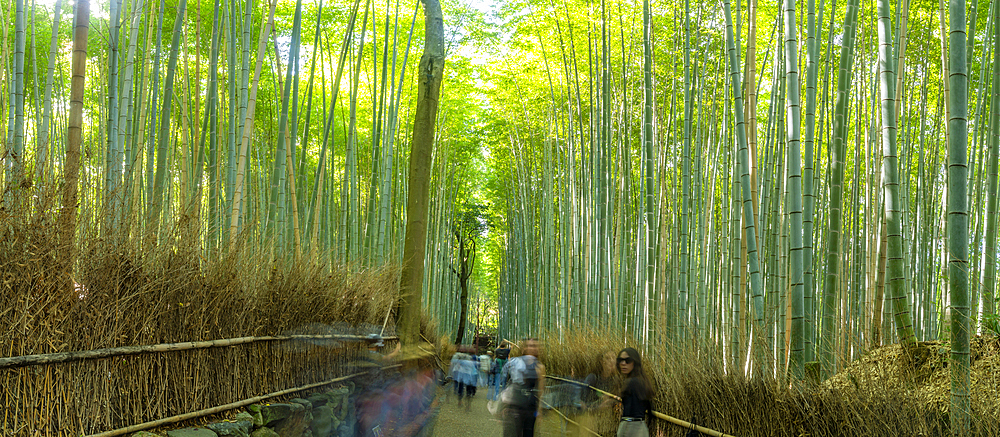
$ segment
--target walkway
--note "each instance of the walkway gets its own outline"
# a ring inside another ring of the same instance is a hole
[[[457,404],[457,398],[453,392],[449,393],[444,388],[439,388],[438,397],[441,406],[434,432],[434,437],[502,437],[502,423],[499,419],[492,416],[487,409],[487,403],[486,388],[481,389],[473,399],[471,407],[467,412],[464,403],[460,408]],[[551,437],[562,436],[562,420],[558,415],[552,412],[548,412],[537,422],[535,435],[539,437]],[[447,389],[452,389],[450,384]]]

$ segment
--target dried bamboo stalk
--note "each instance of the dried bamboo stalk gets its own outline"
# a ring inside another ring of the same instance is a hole
[[[0,369],[79,361],[93,359],[151,353],[223,347],[263,341],[280,341],[314,339],[321,339],[359,341],[394,340],[398,337],[374,337],[355,335],[288,335],[283,336],[244,337],[206,341],[173,343],[150,345],[117,347],[92,350],[30,355],[0,358]]]
[[[581,382],[572,380],[549,375],[544,375],[548,378],[570,383],[580,386],[589,388],[597,392],[615,399],[621,402],[621,398],[618,396]]]
[[[665,420],[679,426],[689,429],[714,437],[734,437],[734,436],[700,426],[662,413],[657,411],[652,411],[652,414],[658,418]]]

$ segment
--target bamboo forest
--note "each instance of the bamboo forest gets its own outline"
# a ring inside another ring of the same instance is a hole
[[[123,435],[128,426],[199,411],[217,415],[270,393],[346,375],[366,340],[432,350],[445,373],[455,353],[484,354],[508,343],[541,340],[547,375],[581,381],[602,351],[641,351],[655,391],[651,409],[706,427],[699,435],[780,436],[1000,435],[1000,319],[997,307],[998,153],[1000,149],[1000,0],[710,0],[0,0],[0,129],[3,133],[0,219],[0,436]],[[379,435],[494,435],[448,433],[443,403],[436,431],[410,434],[383,424]],[[118,356],[115,348],[137,348],[136,356],[56,363],[56,355]],[[651,435],[696,435],[661,418],[649,424]],[[234,341],[187,354],[170,345]],[[547,424],[574,418],[545,413],[537,435],[551,435]],[[242,372],[249,383],[216,372]]]

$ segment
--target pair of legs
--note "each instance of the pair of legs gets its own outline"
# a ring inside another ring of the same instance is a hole
[[[490,388],[488,392],[488,400],[493,401],[499,400],[499,394],[503,387],[501,386],[502,382],[501,381],[502,376],[499,372],[490,376],[491,381],[490,384]]]
[[[526,409],[509,406],[504,410],[504,437],[530,437],[534,436],[534,427],[536,419],[536,408]]]
[[[464,397],[462,396],[472,397],[476,395],[477,389],[476,384],[467,384],[456,381],[455,384],[455,391],[460,400]]]
[[[460,406],[464,397],[466,401],[466,409],[467,411],[471,409],[472,398],[476,393],[476,388],[475,384],[467,384],[455,381],[455,387],[456,393],[458,397],[458,402]]]

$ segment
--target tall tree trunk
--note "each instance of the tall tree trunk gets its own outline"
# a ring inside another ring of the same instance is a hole
[[[439,0],[424,0],[425,24],[425,49],[418,68],[418,90],[411,146],[408,183],[409,191],[406,210],[407,220],[403,251],[403,268],[400,283],[400,304],[398,330],[402,343],[415,343],[419,337],[419,325],[421,314],[422,286],[424,271],[425,245],[427,230],[428,192],[435,127],[444,62],[444,31],[442,14]]]
[[[808,0],[806,66],[807,72],[805,124],[804,131],[804,165],[802,174],[803,208],[803,296],[805,316],[804,324],[805,362],[815,361],[815,309],[813,263],[813,213],[814,207],[813,184],[813,165],[815,144],[814,135],[816,122],[815,117],[818,71],[819,41],[817,29],[822,29],[822,16],[823,2],[820,3],[819,23],[816,23],[815,0]]]
[[[459,281],[460,291],[459,302],[460,306],[459,319],[455,344],[462,344],[468,318],[469,279],[475,266],[476,254],[476,240],[465,235],[465,231],[455,231],[455,237],[458,243],[458,254],[459,262],[458,269],[453,271],[456,275]]]
[[[288,192],[287,169],[292,163],[287,162],[290,143],[289,138],[295,134],[289,131],[289,108],[292,102],[290,98],[293,86],[297,82],[298,58],[301,29],[302,1],[298,0],[295,7],[291,40],[288,55],[289,56],[284,81],[279,81],[279,86],[283,84],[281,109],[272,172],[270,177],[267,213],[264,230],[266,236],[272,237],[277,247],[283,250],[288,247],[285,238],[287,228],[285,204],[285,197]]]
[[[874,304],[872,313],[871,340],[869,347],[877,347],[883,345],[883,312],[885,284],[886,264],[886,256],[888,243],[887,228],[883,223],[881,235],[876,255],[877,259],[877,270],[875,284]]]
[[[758,189],[757,160],[757,73],[756,69],[757,55],[757,15],[758,9],[757,0],[748,0],[747,5],[748,31],[745,65],[745,77],[743,87],[745,94],[744,100],[745,104],[744,119],[747,126],[749,155],[751,159],[750,166],[750,174],[754,226],[759,232],[761,225],[758,221],[760,205]],[[737,49],[739,49],[739,39],[740,29],[737,33]],[[743,251],[745,256],[747,248],[744,243]],[[758,238],[757,247],[762,244]]]
[[[125,152],[135,150],[134,142],[132,137],[133,125],[132,121],[140,107],[141,97],[135,96],[133,92],[134,86],[135,55],[139,40],[139,30],[143,27],[141,23],[142,14],[138,12],[144,9],[145,0],[134,0],[132,10],[137,12],[132,17],[128,51],[126,56],[124,74],[119,102],[117,127],[118,135],[115,145],[117,156],[114,161],[119,166],[113,169],[115,173],[113,180],[118,188],[112,194],[114,200],[113,225],[118,226],[126,214],[128,198],[126,194],[129,190],[128,182],[132,180],[126,171],[132,170],[132,162],[128,159],[131,154]],[[143,92],[140,88],[139,95]]]

